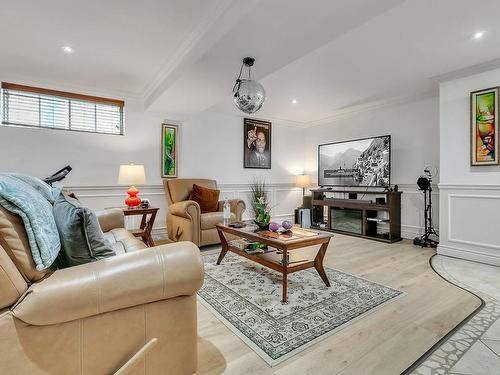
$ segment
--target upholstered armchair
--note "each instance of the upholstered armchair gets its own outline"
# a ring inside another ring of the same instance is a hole
[[[218,202],[218,212],[201,213],[199,204],[189,198],[194,184],[211,189],[217,189],[217,185],[215,180],[203,179],[173,179],[164,181],[164,186],[169,206],[167,217],[168,238],[174,241],[190,241],[198,246],[202,246],[221,243],[215,225],[223,221],[223,201]],[[246,207],[244,201],[237,199],[230,200],[231,212],[231,221],[240,221],[242,218],[242,214]]]

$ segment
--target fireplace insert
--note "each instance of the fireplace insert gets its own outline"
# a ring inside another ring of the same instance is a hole
[[[362,210],[341,208],[331,208],[331,219],[330,221],[331,229],[336,230],[352,233],[359,234],[363,234],[362,229]]]

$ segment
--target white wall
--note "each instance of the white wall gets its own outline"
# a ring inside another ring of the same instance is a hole
[[[337,120],[330,124],[312,127],[307,131],[306,156],[307,170],[311,174],[313,181],[317,181],[317,148],[318,144],[333,142],[351,139],[390,134],[392,143],[391,158],[391,184],[398,184],[402,193],[402,235],[406,238],[412,238],[421,233],[424,224],[423,215],[423,194],[416,188],[416,180],[420,176],[425,165],[439,165],[439,105],[437,96],[409,103],[389,106],[370,111],[355,113]],[[433,196],[435,206],[434,215],[437,227],[438,211],[438,194],[436,189]]]
[[[119,136],[57,130],[0,126],[0,172],[14,171],[44,177],[69,164],[74,169],[62,183],[74,192],[91,209],[122,206],[125,196],[126,187],[116,185],[119,165],[132,162],[145,165],[148,184],[140,187],[141,197],[150,199],[153,205],[161,208],[156,224],[156,235],[164,235],[167,206],[163,190],[161,175],[161,124],[168,115],[144,112],[140,103],[133,100],[125,100],[125,136]],[[272,215],[278,218],[290,217],[301,200],[301,190],[293,187],[293,175],[301,173],[304,168],[304,161],[301,153],[303,128],[273,122],[272,133],[272,170],[243,169],[243,121],[242,117],[205,112],[178,123],[180,139],[179,154],[179,177],[203,177],[216,179],[222,190],[222,196],[248,198],[248,184],[256,176],[264,177],[269,184],[271,204],[277,204]],[[130,227],[138,224],[136,218],[130,218]]]
[[[442,231],[438,253],[493,264],[500,265],[500,166],[488,166],[474,167],[470,166],[470,92],[500,85],[500,69],[487,72],[441,83],[440,88],[440,136],[441,140],[440,153],[441,165],[440,196],[440,207],[441,211],[440,224]]]
[[[302,173],[305,166],[303,158],[303,129],[296,126],[288,126],[282,123],[272,122],[272,170],[243,169],[243,117],[225,115],[209,112],[205,112],[185,121],[181,124],[180,135],[181,143],[179,172],[181,177],[203,177],[216,179],[222,183],[237,184],[248,184],[256,176],[261,176],[271,183],[293,183],[293,176]]]
[[[145,165],[148,184],[161,184],[160,173],[160,149],[161,141],[160,126],[164,115],[144,113],[139,103],[127,99],[125,109],[125,135],[123,136],[22,127],[0,126],[0,148],[1,152],[0,171],[15,171],[40,177],[44,177],[69,164],[74,168],[64,181],[64,185],[77,186],[105,186],[116,185],[119,165],[132,162]]]
[[[243,169],[243,117],[205,112],[179,122],[165,121],[180,124],[179,177],[203,177],[217,179],[223,196],[246,199],[248,195],[248,184],[256,176],[264,177],[269,184],[271,204],[277,204],[272,215],[278,219],[289,218],[301,201],[301,190],[293,186],[294,176],[306,170],[316,177],[316,162],[317,144],[355,138],[386,134],[392,134],[392,183],[400,185],[403,195],[403,237],[412,238],[420,232],[423,225],[422,208],[422,194],[416,190],[415,182],[425,164],[439,164],[438,102],[435,97],[412,103],[392,106],[355,114],[336,121],[332,124],[305,128],[274,121],[272,131],[272,170]],[[160,170],[161,124],[169,114],[144,112],[140,102],[127,98],[125,108],[125,136],[116,136],[55,130],[0,126],[0,171],[15,171],[43,177],[68,164],[74,168],[63,184],[75,192],[85,204],[94,209],[123,205],[126,187],[117,186],[118,165],[131,162],[146,165],[147,184],[141,187],[141,196],[148,199],[161,210],[156,223],[156,235],[164,235],[167,207],[164,195]],[[130,220],[129,226],[137,225],[137,221]]]

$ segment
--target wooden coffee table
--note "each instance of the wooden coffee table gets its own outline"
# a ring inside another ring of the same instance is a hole
[[[228,251],[249,259],[255,262],[272,269],[282,274],[283,278],[282,289],[282,303],[287,303],[287,280],[288,274],[314,267],[327,287],[330,287],[330,283],[324,270],[323,261],[328,245],[333,234],[324,232],[314,231],[296,227],[292,228],[292,233],[279,235],[269,231],[257,231],[255,226],[248,225],[243,228],[234,228],[221,224],[217,224],[217,229],[222,245],[222,249],[216,264],[219,265]],[[259,242],[278,250],[261,254],[249,254],[245,251],[233,246],[229,245],[226,236],[227,234]],[[314,245],[321,245],[318,252],[313,260],[306,259],[293,261],[290,261],[290,252]]]

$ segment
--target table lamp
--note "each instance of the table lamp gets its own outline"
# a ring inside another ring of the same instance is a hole
[[[141,203],[141,199],[137,196],[139,191],[134,185],[146,183],[145,170],[144,165],[138,165],[131,164],[127,165],[120,165],[118,181],[118,184],[123,185],[131,185],[129,189],[127,190],[128,196],[125,201],[126,205],[131,208],[139,206]]]
[[[305,196],[305,189],[311,186],[311,181],[310,176],[306,174],[304,174],[296,176],[296,186],[299,187],[303,189],[303,196]]]

